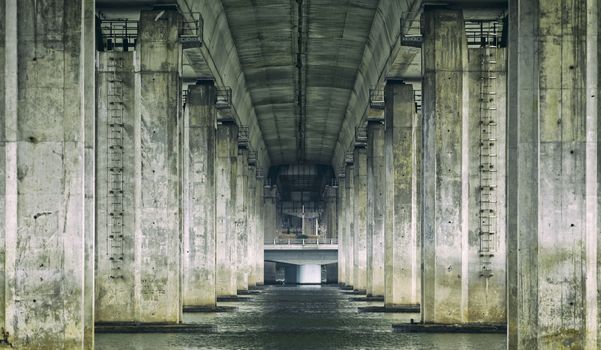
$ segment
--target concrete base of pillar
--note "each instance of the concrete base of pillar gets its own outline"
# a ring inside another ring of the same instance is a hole
[[[496,333],[501,334],[506,333],[507,329],[506,324],[479,324],[481,323],[463,324],[419,323],[410,323],[406,324],[398,324],[392,325],[394,332],[407,333]]]
[[[124,322],[112,322],[108,323],[96,323],[95,328],[95,334],[106,333],[211,333],[215,331],[215,326],[208,324],[192,324],[170,323],[146,323]]]
[[[409,304],[407,305],[400,305],[393,307],[379,306],[359,307],[359,312],[383,313],[420,313],[420,304]]]
[[[233,306],[184,306],[183,308],[183,312],[188,313],[211,313],[230,312],[237,311],[239,307]]]

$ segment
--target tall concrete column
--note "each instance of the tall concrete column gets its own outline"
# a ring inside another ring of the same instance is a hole
[[[505,91],[503,52],[494,48],[472,49],[468,54],[462,11],[427,7],[424,12],[424,113],[423,189],[424,193],[423,230],[422,318],[424,322],[445,323],[505,323],[505,281],[504,190],[505,158],[503,153],[505,125],[504,99]]]
[[[514,349],[598,349],[600,344],[599,317],[599,207],[598,62],[598,24],[599,8],[596,1],[567,2],[551,1],[512,1],[510,5],[510,27],[507,149],[509,162],[507,181],[508,253],[508,326],[508,347]]]
[[[346,234],[346,178],[341,173],[338,177],[337,199],[338,237],[338,283],[342,286],[348,284],[348,280],[346,256],[347,255],[346,244],[347,239]]]
[[[460,323],[466,321],[465,308],[467,301],[467,278],[465,269],[467,232],[465,228],[467,224],[463,172],[465,144],[463,136],[467,127],[464,124],[464,84],[463,77],[467,60],[467,48],[462,10],[426,8],[424,12],[424,43],[422,48],[424,61],[423,96],[424,136],[423,166],[424,198],[423,231],[422,318],[423,322],[446,323]]]
[[[367,152],[365,147],[356,147],[354,151],[354,211],[353,252],[354,257],[353,261],[354,269],[354,290],[366,291],[367,285],[367,220]]]
[[[420,178],[421,134],[420,124],[416,113],[412,86],[396,81],[389,80],[385,87],[385,196],[386,204],[385,227],[385,308],[419,304],[420,296],[420,256],[419,252],[420,230],[421,194],[419,190]]]
[[[270,188],[266,189],[264,199],[264,223],[263,221],[265,236],[264,240],[271,242],[276,238],[277,224],[277,186],[273,184]]]
[[[345,215],[346,222],[345,235],[345,248],[344,246],[346,266],[347,285],[354,288],[355,283],[354,252],[354,227],[355,223],[354,202],[355,195],[354,194],[354,173],[352,162],[346,164],[345,169],[345,206],[346,210]]]
[[[257,286],[262,286],[264,283],[264,240],[265,242],[264,217],[265,210],[264,203],[264,181],[262,173],[262,169],[260,172],[260,165],[257,163],[257,177],[256,175],[257,182],[255,191],[256,201],[255,211],[256,225],[256,250],[257,257],[256,261],[257,281]]]
[[[135,226],[135,188],[140,184],[135,178],[135,162],[140,149],[135,147],[136,125],[139,125],[135,89],[134,52],[107,51],[97,53],[98,67],[97,75],[96,162],[96,231],[95,317],[96,321],[103,322],[117,321],[130,322],[136,321],[137,298],[135,293],[138,273],[135,250],[137,236]],[[115,209],[113,203],[119,206]]]
[[[144,26],[153,14],[143,13],[144,20],[141,24],[139,45],[136,53],[110,51],[98,53],[97,115],[96,212],[96,322],[179,322],[180,300],[179,273],[180,268],[179,169],[179,125],[177,125],[180,97],[178,38],[179,14],[168,12],[158,29],[154,24]],[[154,29],[168,34],[164,40],[155,42]],[[155,272],[156,266],[163,266],[162,271]],[[134,65],[140,67],[138,72],[134,72]],[[190,144],[183,149],[190,151]],[[134,57],[140,60],[134,63]]]
[[[183,304],[189,306],[205,306],[212,307],[216,306],[215,281],[215,201],[216,197],[215,180],[215,152],[216,112],[215,108],[216,90],[212,81],[206,81],[199,85],[189,85],[184,116],[183,151],[183,161],[184,219],[182,273],[183,281],[182,292]]]
[[[248,187],[247,196],[248,206],[247,210],[248,220],[248,236],[247,251],[248,261],[247,259],[249,273],[248,276],[248,288],[251,289],[255,288],[257,284],[258,266],[258,251],[256,221],[256,187],[257,185],[255,159],[251,159],[249,155],[248,180]]]
[[[325,200],[326,206],[325,210],[326,230],[326,235],[322,238],[333,239],[337,238],[337,224],[336,189],[328,184],[325,188]]]
[[[385,248],[384,244],[385,196],[386,189],[385,182],[384,128],[383,120],[378,120],[368,121],[367,132],[368,141],[367,152],[367,181],[368,185],[367,194],[368,196],[367,203],[367,296],[384,296],[385,292]]]
[[[247,210],[248,206],[248,149],[244,147],[239,148],[237,162],[236,204],[235,217],[235,228],[237,241],[237,245],[235,257],[237,268],[237,290],[248,290],[249,263],[248,246],[249,242],[248,231],[248,214]]]
[[[88,82],[94,50],[84,39],[89,39],[89,20],[95,10],[93,1],[67,2],[49,1],[35,8],[34,3],[11,0],[0,0],[0,154],[0,253],[3,257],[0,267],[4,287],[1,293],[0,324],[8,341],[16,348],[50,348],[73,349],[92,348],[93,342],[90,326],[85,324],[92,314],[93,306],[88,300],[94,283],[90,278],[89,254],[94,242],[85,241],[92,233],[86,233],[93,221],[88,207],[94,199],[86,200],[84,195],[93,193],[89,180],[94,178],[88,172],[93,164],[93,140],[86,140],[90,135],[83,126],[91,127],[94,116],[94,90]]]
[[[180,322],[182,307],[180,297],[180,190],[178,162],[179,131],[178,124],[181,99],[181,84],[179,74],[181,67],[181,46],[178,39],[183,18],[175,11],[141,11],[139,23],[137,54],[139,71],[136,76],[135,85],[137,110],[134,129],[135,167],[134,171],[135,185],[134,206],[136,270],[136,284],[134,299],[139,300],[136,317],[140,322]]]
[[[230,296],[237,295],[237,284],[236,253],[237,239],[235,227],[235,220],[237,172],[238,137],[238,128],[234,123],[224,122],[218,124],[216,144],[217,148],[216,157],[216,210],[216,296]]]

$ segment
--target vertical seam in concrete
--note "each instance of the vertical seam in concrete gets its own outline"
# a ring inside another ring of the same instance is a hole
[[[586,163],[585,175],[586,179],[586,257],[585,311],[586,323],[585,347],[590,350],[597,349],[598,335],[597,275],[598,271],[597,265],[598,223],[598,204],[597,141],[598,136],[597,125],[598,111],[597,107],[598,79],[598,9],[597,0],[587,0],[586,62],[586,151],[585,155]]]
[[[17,223],[17,146],[18,94],[18,80],[17,70],[18,66],[17,51],[17,0],[6,0],[5,37],[5,119],[6,154],[5,191],[6,196],[5,239],[5,314],[5,332],[15,335],[13,319],[9,319],[10,315],[15,315],[15,305],[13,301],[15,292],[15,266]]]

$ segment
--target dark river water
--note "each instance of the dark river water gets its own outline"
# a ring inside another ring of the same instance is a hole
[[[231,312],[196,314],[184,314],[184,321],[188,323],[212,324],[216,326],[215,330],[208,334],[97,334],[96,339],[96,349],[361,349],[471,349],[500,350],[506,348],[505,336],[500,334],[404,334],[392,332],[391,324],[407,322],[412,318],[418,320],[419,314],[358,313],[356,307],[382,305],[376,302],[355,302],[335,286],[266,286],[261,294],[251,296],[252,301],[219,303],[219,305],[237,306],[239,310]]]

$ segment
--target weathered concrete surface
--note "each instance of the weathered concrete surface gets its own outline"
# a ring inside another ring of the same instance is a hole
[[[86,222],[85,193],[91,189],[85,187],[86,168],[85,147],[94,143],[86,142],[84,127],[93,117],[94,93],[84,81],[88,77],[91,51],[87,51],[82,39],[89,36],[86,20],[94,11],[93,2],[75,2],[39,1],[34,9],[34,3],[2,0],[0,4],[0,42],[2,79],[0,84],[3,96],[0,100],[1,112],[0,142],[1,146],[0,167],[3,201],[1,205],[1,280],[3,284],[1,325],[10,343],[19,348],[54,349],[75,349],[90,348],[93,344],[84,344],[90,335],[84,323],[92,311],[84,308],[94,307],[88,302],[90,281],[85,275],[90,268],[86,253]]]
[[[367,239],[366,235],[367,231],[367,224],[366,220],[367,216],[367,150],[363,147],[356,147],[354,151],[354,207],[353,256],[354,276],[353,285],[354,289],[362,291],[366,290],[367,286]]]
[[[256,243],[255,253],[257,256],[255,261],[256,263],[256,271],[257,277],[256,284],[259,286],[264,284],[264,268],[265,270],[264,261],[264,242],[265,236],[264,227],[264,215],[265,211],[264,200],[264,181],[262,176],[256,176],[257,182],[255,190],[255,208],[256,231],[257,231],[255,245]]]
[[[441,323],[505,323],[505,231],[503,227],[505,220],[504,197],[505,179],[505,77],[504,54],[502,49],[473,49],[468,52],[464,31],[463,17],[460,10],[446,10],[427,8],[424,14],[424,119],[424,167],[423,264],[422,315],[424,322]]]
[[[136,153],[136,167],[134,177],[136,181],[135,199],[136,241],[136,268],[139,272],[135,298],[139,300],[139,307],[136,311],[136,317],[143,322],[179,322],[181,318],[180,277],[180,214],[179,151],[179,119],[181,104],[181,85],[179,77],[181,61],[181,47],[177,40],[183,18],[174,11],[155,11],[141,11],[139,26],[137,53],[139,71],[136,78],[136,101],[139,105],[139,120],[136,120],[136,148],[140,148],[140,153]]]
[[[137,119],[134,85],[134,52],[107,51],[98,53],[97,90],[96,151],[96,229],[95,320],[100,322],[121,321],[135,321],[137,299],[135,292],[137,279],[135,245],[137,238],[135,234],[135,187],[138,182],[134,179],[136,154],[140,152],[140,148],[135,146],[135,139]],[[121,168],[120,172],[112,167],[116,165]],[[114,202],[119,202],[123,205],[115,207]],[[108,131],[113,129],[114,137]]]
[[[183,148],[182,146],[183,158],[184,219],[182,273],[183,279],[182,294],[183,304],[187,306],[204,306],[211,307],[216,305],[215,280],[215,202],[216,198],[215,179],[215,157],[216,113],[214,102],[216,98],[216,89],[212,82],[207,82],[201,85],[189,85],[184,117]]]
[[[256,168],[255,164],[249,164],[248,171],[248,189],[247,193],[248,203],[248,235],[247,254],[248,258],[247,262],[249,271],[248,278],[248,288],[251,289],[257,286],[258,272],[258,254],[257,249],[258,245],[256,241],[257,239],[257,231],[256,226],[257,222],[256,215],[256,188],[257,184],[256,173]]]
[[[513,45],[509,49],[508,158],[513,160],[508,165],[508,287],[509,349],[599,349],[599,252],[598,101],[598,5],[596,1],[511,1],[510,5],[510,39]]]
[[[235,214],[237,171],[238,137],[238,127],[234,124],[219,124],[217,128],[216,145],[216,167],[215,172],[216,200],[216,296],[228,296],[237,295],[237,280],[235,260],[236,249]]]
[[[505,49],[499,48],[477,49],[468,49],[468,126],[467,130],[468,164],[468,252],[467,318],[470,323],[492,322],[501,324],[506,322],[506,215],[506,199],[505,195],[506,181],[506,63]]]
[[[383,122],[369,122],[367,129],[368,136],[367,159],[367,178],[368,186],[367,193],[368,197],[367,212],[367,296],[384,296],[385,292],[385,273],[384,269],[385,261],[384,233],[385,209],[385,197],[386,193],[385,178],[385,169],[384,126]]]
[[[347,246],[346,224],[347,226],[346,217],[346,178],[342,176],[338,176],[337,203],[338,233],[338,243],[339,247],[338,252],[338,284],[344,285],[348,283],[347,265],[346,258],[348,252],[346,248]]]
[[[82,15],[82,41],[81,52],[83,81],[82,88],[84,97],[83,110],[85,116],[84,124],[85,170],[85,178],[84,182],[85,196],[84,209],[85,207],[84,269],[84,349],[90,350],[94,349],[95,287],[95,218],[96,214],[95,203],[95,188],[96,180],[95,171],[96,167],[95,158],[96,136],[95,138],[96,108],[95,98],[96,94],[96,58],[95,54],[96,44],[96,31],[95,0],[85,0],[81,3],[85,6]],[[4,66],[0,62],[0,67]],[[0,208],[0,216],[2,211]]]
[[[385,308],[393,308],[403,305],[413,305],[420,302],[420,290],[421,280],[419,243],[421,234],[420,228],[421,202],[420,182],[421,166],[421,125],[418,114],[416,113],[412,86],[395,81],[388,81],[385,88],[385,161],[386,165],[385,176],[386,195],[385,242]]]
[[[404,26],[412,24],[407,19],[418,13],[422,0],[408,0],[406,1],[380,1],[374,14],[366,47],[361,60],[354,82],[353,90],[349,97],[346,114],[341,127],[332,161],[333,167],[342,166],[344,162],[345,152],[352,145],[356,126],[359,125],[364,115],[363,111],[369,103],[369,89],[383,82],[386,74],[396,58],[401,47],[399,37],[402,22]]]
[[[434,323],[461,323],[467,321],[465,311],[467,279],[465,268],[467,262],[466,227],[466,216],[464,166],[466,154],[464,135],[466,127],[464,123],[464,84],[463,77],[467,59],[467,44],[465,36],[462,10],[450,10],[427,7],[423,15],[423,30],[424,37],[423,52],[424,72],[423,85],[424,149],[423,153],[424,203],[423,228],[422,321]]]
[[[236,197],[235,212],[236,253],[234,257],[236,265],[237,290],[248,290],[249,261],[248,248],[249,241],[248,232],[248,216],[247,212],[248,204],[248,149],[242,148],[238,150],[237,165]]]
[[[345,167],[345,204],[346,212],[345,217],[346,221],[345,238],[345,245],[344,247],[345,253],[347,284],[349,286],[354,287],[355,283],[355,275],[354,260],[355,256],[354,251],[354,226],[355,222],[354,203],[354,178],[353,163],[348,164],[348,162]]]

